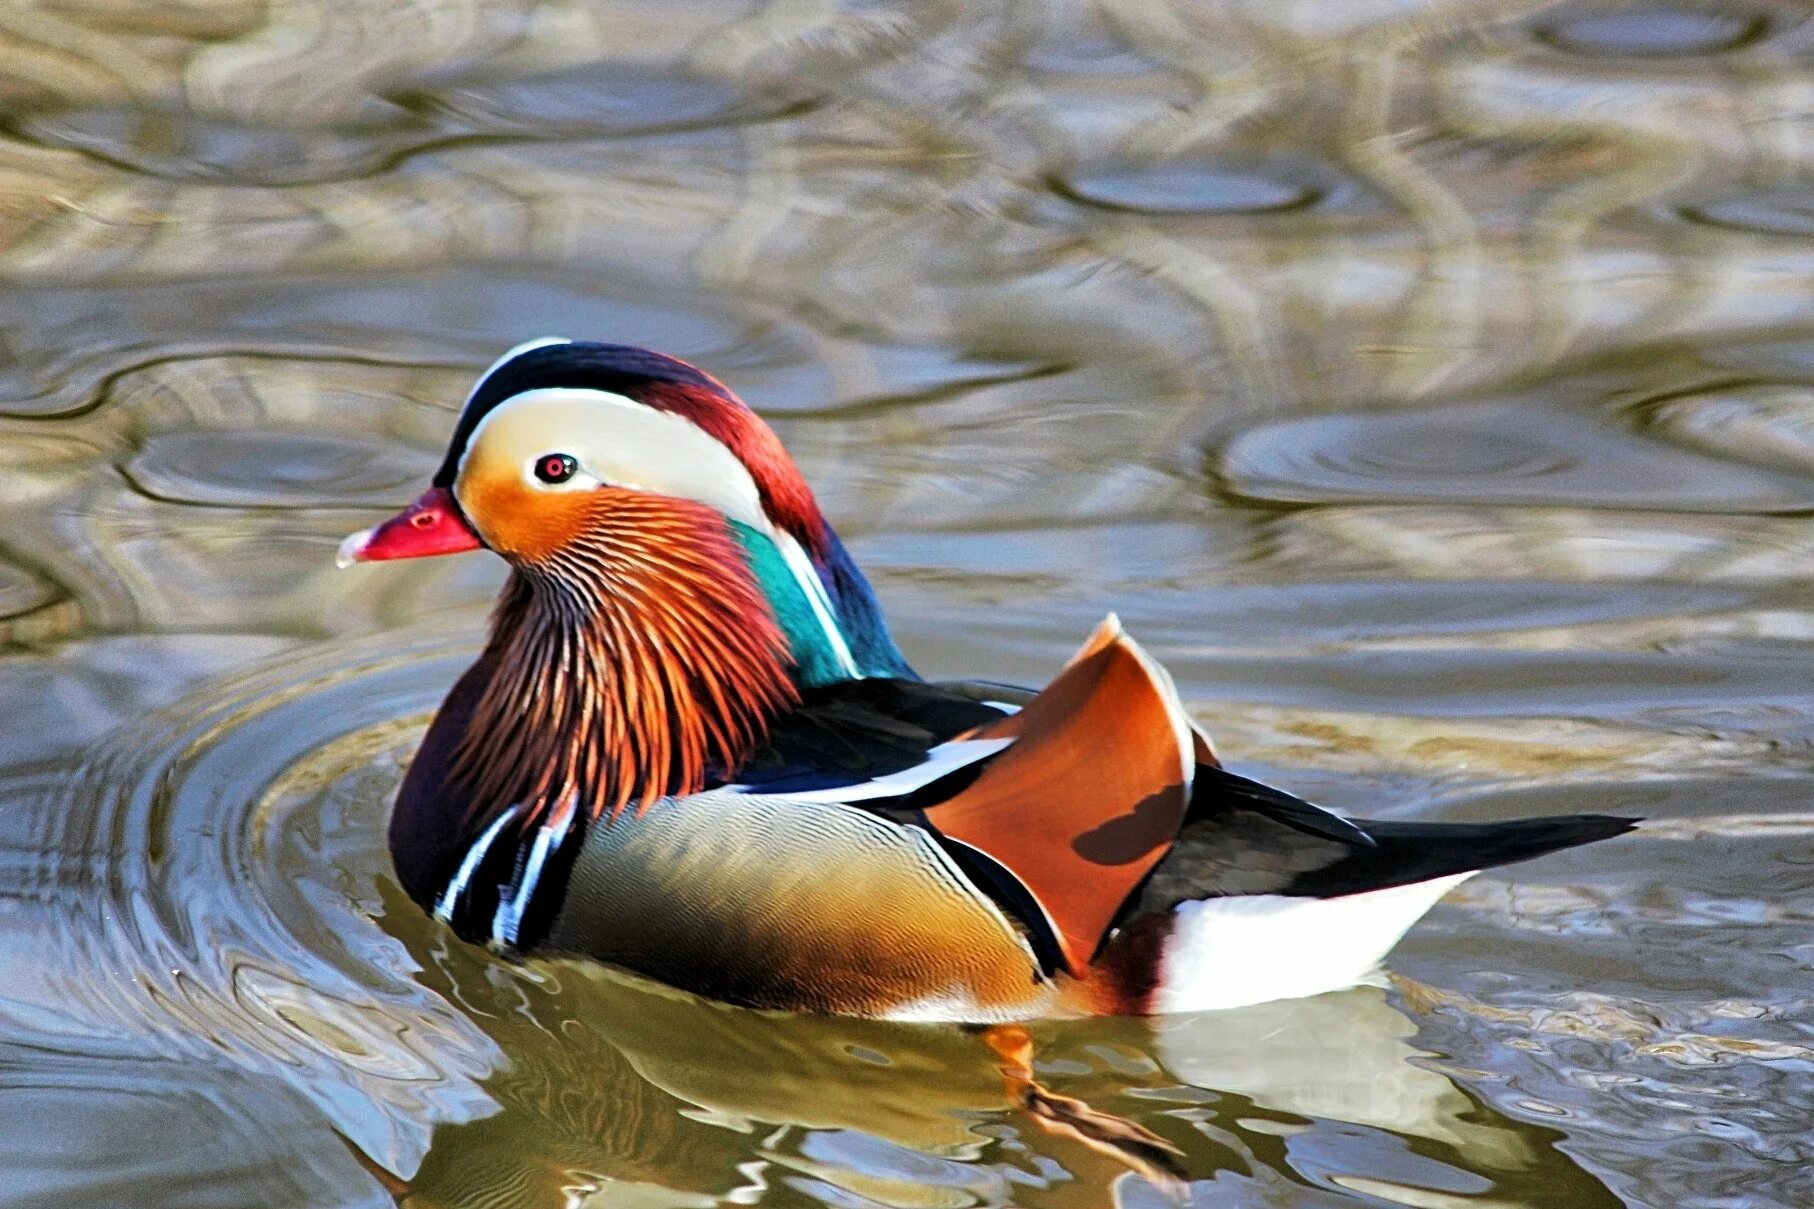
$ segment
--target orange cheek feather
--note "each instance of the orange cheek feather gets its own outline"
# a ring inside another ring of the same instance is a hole
[[[458,492],[461,506],[491,548],[511,558],[528,562],[542,562],[578,537],[583,531],[595,502],[590,492],[539,491],[527,485],[515,471],[472,466],[461,478]]]

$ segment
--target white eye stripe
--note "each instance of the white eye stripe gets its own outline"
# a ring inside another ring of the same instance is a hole
[[[685,417],[657,410],[616,393],[587,388],[537,388],[514,395],[489,411],[474,428],[460,461],[461,475],[477,458],[488,464],[521,467],[527,481],[543,491],[554,488],[534,478],[534,460],[551,453],[571,454],[593,478],[615,486],[699,501],[764,532],[773,532],[750,472],[729,449]]]

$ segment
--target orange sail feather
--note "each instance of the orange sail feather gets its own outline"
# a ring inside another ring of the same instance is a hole
[[[1194,735],[1167,674],[1124,634],[1111,616],[1051,684],[1016,715],[978,729],[971,738],[1016,738],[963,792],[926,812],[939,833],[978,850],[1014,873],[1048,916],[1068,970],[1082,976],[1126,899],[1169,850],[1184,820],[1196,758]]]

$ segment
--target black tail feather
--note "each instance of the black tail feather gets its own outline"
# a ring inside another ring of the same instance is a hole
[[[1372,847],[1355,849],[1321,869],[1300,874],[1280,893],[1293,896],[1332,897],[1420,882],[1440,877],[1514,863],[1556,851],[1628,833],[1641,820],[1607,815],[1569,815],[1522,819],[1486,824],[1352,820],[1375,841]]]
[[[1349,820],[1284,791],[1233,773],[1217,765],[1199,763],[1195,769],[1188,822],[1195,818],[1208,818],[1231,808],[1250,810],[1306,834],[1334,840],[1344,844],[1371,848],[1375,842],[1369,834]]]

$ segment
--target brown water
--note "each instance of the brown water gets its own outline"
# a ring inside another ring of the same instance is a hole
[[[957,1030],[766,1016],[699,1003],[579,965],[505,965],[431,927],[392,885],[381,830],[400,763],[478,634],[500,567],[485,556],[334,572],[335,541],[415,494],[473,374],[508,344],[548,332],[649,344],[709,367],[773,418],[869,569],[920,667],[1039,682],[1109,608],[1164,659],[1234,765],[1358,814],[1469,819],[1589,808],[1651,815],[1641,835],[1476,879],[1440,906],[1394,956],[1395,985],[1233,1013],[1040,1027],[1042,1078],[1181,1147],[1200,1206],[1805,1206],[1813,1203],[1814,815],[1814,26],[1793,3],[1549,6],[1505,0],[951,0],[913,4],[298,0],[44,0],[0,9],[0,1074],[0,1205],[17,1207],[664,1206],[1159,1206],[1164,1198],[1110,1162],[1011,1110],[982,1047]]]

